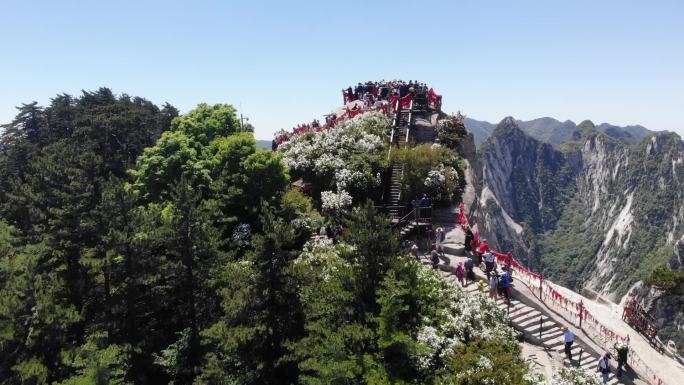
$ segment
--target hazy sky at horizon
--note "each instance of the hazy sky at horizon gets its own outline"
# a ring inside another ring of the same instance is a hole
[[[549,116],[562,120],[605,122],[621,125],[640,124],[654,130],[669,130],[684,135],[684,2],[676,1],[409,1],[338,2],[312,1],[266,2],[198,1],[192,2],[152,1],[28,1],[0,0],[0,124],[13,120],[16,105],[35,100],[44,105],[58,93],[78,94],[104,85],[119,93],[144,97],[158,104],[168,102],[185,112],[202,102],[233,104],[251,119],[258,139],[271,139],[273,131],[317,118],[341,104],[341,88],[359,81],[401,78],[423,80],[443,95],[445,112],[460,110],[472,118],[497,122],[508,114],[523,120]]]

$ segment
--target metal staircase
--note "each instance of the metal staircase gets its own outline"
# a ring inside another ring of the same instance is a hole
[[[388,213],[393,224],[397,224],[405,213],[405,207],[401,205],[402,195],[402,187],[401,183],[403,176],[403,171],[404,165],[402,161],[391,160],[391,153],[394,148],[403,148],[407,145],[410,133],[411,117],[411,109],[404,109],[398,108],[396,112],[390,140],[390,149],[388,153],[388,160],[391,161],[390,170],[389,190],[385,200]]]

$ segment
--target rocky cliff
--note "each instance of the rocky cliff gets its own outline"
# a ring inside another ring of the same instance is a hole
[[[574,289],[588,287],[617,302],[642,281],[656,268],[681,257],[674,254],[675,244],[684,232],[684,146],[680,137],[671,133],[652,134],[634,145],[612,138],[587,121],[580,124],[565,142],[552,146],[529,136],[519,128],[517,122],[509,117],[501,122],[479,150],[482,166],[482,182],[478,188],[481,229],[490,242],[505,251],[511,250],[531,267],[558,282]],[[669,314],[661,322],[671,325],[678,317]]]

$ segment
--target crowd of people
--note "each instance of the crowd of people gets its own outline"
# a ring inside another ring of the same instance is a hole
[[[413,80],[406,81],[400,80],[387,81],[383,80],[379,82],[370,81],[363,83],[358,83],[355,87],[350,86],[342,91],[343,95],[343,101],[345,104],[359,100],[363,102],[366,107],[377,107],[388,106],[394,111],[400,103],[402,108],[408,108],[411,101],[417,95],[423,95],[432,107],[437,110],[441,110],[441,96],[435,93],[435,91],[424,83]]]
[[[433,109],[440,110],[442,97],[424,83],[413,80],[408,82],[401,80],[373,82],[358,83],[355,87],[350,86],[342,91],[345,110],[342,114],[331,113],[326,115],[324,125],[315,118],[312,122],[297,125],[290,131],[283,129],[277,132],[272,142],[273,151],[282,143],[289,140],[292,136],[311,131],[320,132],[330,128],[347,119],[353,118],[367,111],[383,111],[386,115],[400,107],[408,108],[416,95],[423,95]]]
[[[473,270],[474,266],[480,266],[487,278],[481,279],[478,282],[479,291],[484,293],[488,286],[488,297],[496,299],[500,296],[508,303],[510,303],[512,288],[511,263],[513,258],[511,254],[504,255],[492,251],[486,240],[479,238],[479,233],[474,233],[470,227],[464,225],[465,235],[465,249],[468,257],[465,262],[458,262],[454,273],[458,281],[464,288],[469,282],[476,282],[476,276]],[[629,352],[629,336],[619,340],[613,347],[616,353],[616,377],[620,379],[625,370]],[[445,231],[441,226],[434,230],[434,244],[430,252],[430,258],[433,268],[438,268],[440,258],[445,257],[444,249]],[[606,352],[597,362],[596,371],[601,374],[603,384],[610,380],[612,352]],[[575,341],[575,333],[566,325],[563,329],[563,338],[565,355],[569,362],[573,362],[572,347]],[[420,251],[418,245],[414,243],[410,247],[410,253],[415,259],[420,259]],[[414,207],[420,207],[422,199],[416,198],[412,203]],[[501,266],[497,265],[497,255]]]

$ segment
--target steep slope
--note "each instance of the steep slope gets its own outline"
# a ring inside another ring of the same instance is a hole
[[[512,118],[505,118],[480,149],[483,167],[483,182],[479,201],[485,213],[484,231],[499,248],[512,250],[545,275],[571,288],[589,287],[617,302],[657,267],[662,266],[675,257],[673,245],[684,233],[684,147],[677,134],[665,133],[654,134],[634,145],[628,145],[601,132],[590,122],[583,122],[558,149],[525,135]]]
[[[518,255],[526,255],[531,246],[530,240],[534,241],[534,234],[539,234],[553,228],[570,193],[573,171],[566,159],[549,144],[541,142],[525,134],[519,127],[513,118],[509,117],[503,120],[482,147],[480,151],[483,165],[483,183],[480,200],[486,219],[482,222],[494,243],[507,250],[512,250]]]
[[[496,127],[496,125],[485,121],[481,121],[465,117],[464,123],[466,127],[474,136],[475,144],[478,146],[484,142],[494,130]]]

